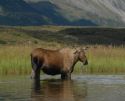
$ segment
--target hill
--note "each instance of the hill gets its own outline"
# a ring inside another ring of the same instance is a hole
[[[29,26],[31,27],[0,27],[0,45],[7,45],[12,44],[10,45],[28,44],[37,44],[48,45],[46,44],[55,45],[59,44],[64,45],[70,45],[68,46],[77,45],[75,44],[80,45],[90,44],[97,45],[95,44],[108,45],[125,45],[125,29],[123,28],[105,28],[95,27],[90,28],[76,27],[67,27],[47,26],[43,26],[35,27]]]

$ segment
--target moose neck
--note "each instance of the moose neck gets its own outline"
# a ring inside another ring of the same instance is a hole
[[[79,58],[77,55],[74,59],[73,64],[73,68],[77,62],[78,62]]]

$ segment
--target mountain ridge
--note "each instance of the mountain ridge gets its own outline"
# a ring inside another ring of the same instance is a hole
[[[0,25],[10,25],[15,26],[19,25],[24,26],[43,25],[49,25],[74,26],[101,26],[120,27],[124,27],[125,25],[125,1],[123,0],[76,0],[78,1],[74,0],[1,0],[0,3]]]
[[[83,18],[92,22],[98,25],[105,26],[125,26],[125,1],[123,0],[76,0],[78,1],[74,0],[25,0],[25,1],[34,3],[44,1],[48,1],[57,6],[59,7],[57,8],[61,8],[57,10],[64,16],[64,17],[71,21],[75,21],[83,19]]]

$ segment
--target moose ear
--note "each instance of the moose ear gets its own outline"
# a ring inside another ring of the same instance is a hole
[[[75,49],[74,54],[78,53],[78,50],[76,50]]]
[[[77,47],[74,52],[74,54],[81,52],[80,51],[79,47],[78,49]]]
[[[84,47],[83,50],[86,50],[84,51],[88,50],[89,47],[87,46],[88,47]]]

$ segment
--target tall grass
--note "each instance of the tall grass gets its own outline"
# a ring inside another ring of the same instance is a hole
[[[125,48],[121,47],[114,47],[110,46],[110,47],[99,46],[95,48],[91,48],[86,52],[87,54],[89,65],[87,66],[84,67],[86,68],[83,68],[82,72],[94,74],[96,73],[97,74],[121,74],[125,73]],[[81,72],[82,67],[81,69],[80,67],[81,63],[78,63],[76,67],[76,69],[77,67],[76,72]]]
[[[125,48],[121,47],[107,47],[99,46],[95,48],[91,48],[86,51],[87,56],[89,64],[87,64],[89,65],[84,67],[86,68],[81,67],[82,65],[82,63],[78,63],[75,67],[75,73],[89,73],[93,74],[97,73],[104,74],[120,74],[125,73]],[[0,49],[0,75],[16,74],[18,75],[23,74],[30,74],[31,70],[30,56],[30,52],[36,47],[39,47],[37,46],[1,46]],[[51,48],[53,47],[48,47]],[[58,47],[60,47],[59,45]]]
[[[30,57],[29,57],[30,55],[31,47],[25,46],[2,46],[4,47],[0,47],[0,74],[29,74],[30,72],[30,66],[31,68],[30,63]]]

